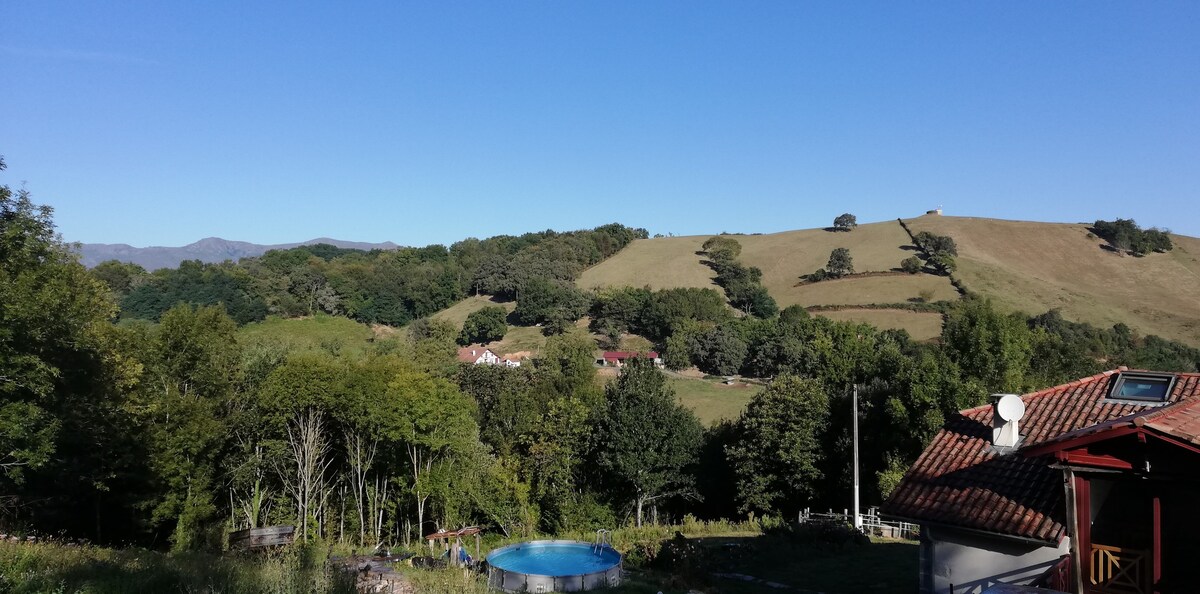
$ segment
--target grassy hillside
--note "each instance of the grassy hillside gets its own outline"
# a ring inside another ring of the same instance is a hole
[[[943,216],[923,216],[905,221],[913,232],[928,231],[953,237],[960,249],[958,277],[971,290],[994,299],[1002,307],[1034,314],[1059,307],[1067,318],[1106,327],[1121,321],[1143,334],[1155,334],[1200,346],[1200,239],[1173,235],[1176,247],[1171,253],[1141,257],[1123,256],[1103,248],[1104,241],[1088,235],[1087,225],[1044,223]],[[772,234],[732,236],[743,245],[741,262],[763,269],[763,283],[781,306],[856,305],[875,303],[903,303],[923,296],[933,300],[952,300],[959,297],[947,278],[933,275],[867,275],[817,283],[800,283],[800,277],[824,266],[833,248],[849,247],[857,273],[893,271],[902,259],[914,254],[908,235],[896,221],[865,224],[848,233],[815,229]],[[610,286],[713,287],[711,270],[702,264],[701,245],[708,236],[640,239],[613,257],[586,271],[578,283],[585,288]],[[904,328],[920,340],[934,337],[941,331],[938,315],[906,311],[852,308],[819,313],[825,317],[862,321],[886,328]]]
[[[709,236],[690,236],[636,240],[617,254],[584,271],[577,284],[582,288],[591,289],[613,286],[649,287],[656,289],[683,287],[717,287],[713,281],[715,274],[712,269],[702,264],[698,252],[702,250],[701,245]],[[737,236],[739,242],[744,238]]]
[[[925,274],[915,275],[899,274],[867,275],[817,283],[802,283],[800,278],[826,265],[831,251],[839,247],[849,248],[857,273],[893,273],[903,259],[913,255],[909,236],[896,221],[863,224],[851,232],[838,232],[816,229],[769,234],[732,236],[742,245],[741,262],[763,270],[763,284],[782,307],[797,304],[806,307],[821,305],[858,305],[878,303],[904,303],[925,295],[934,301],[958,299],[958,294],[947,278]],[[714,272],[702,262],[701,245],[710,235],[637,240],[609,259],[585,271],[577,284],[585,288],[616,286],[650,286],[654,288],[692,287],[721,289],[713,283]],[[940,334],[940,318],[935,314],[918,314],[905,310],[850,310],[822,313],[828,317],[868,322],[884,328],[903,328],[922,340]]]
[[[1156,334],[1195,345],[1200,344],[1200,239],[1172,235],[1176,247],[1172,252],[1141,257],[1123,256],[1103,248],[1103,240],[1088,237],[1087,225],[1042,223],[959,217],[925,216],[905,221],[914,233],[924,231],[953,236],[960,251],[958,276],[970,290],[989,296],[1004,307],[1036,314],[1059,307],[1067,318],[1106,327],[1121,321],[1143,334]]]

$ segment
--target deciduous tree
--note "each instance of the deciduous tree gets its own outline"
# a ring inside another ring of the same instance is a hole
[[[849,213],[845,213],[835,218],[833,224],[835,230],[842,231],[850,231],[858,226],[855,215]]]
[[[819,466],[823,453],[821,437],[827,425],[829,414],[829,399],[820,383],[814,380],[791,375],[780,375],[762,392],[756,395],[738,421],[738,438],[726,451],[737,478],[739,510],[743,512],[755,511],[769,513],[785,511],[782,506],[786,504],[797,505],[816,494],[816,484],[823,476]]]
[[[503,307],[495,306],[487,306],[469,314],[459,336],[459,343],[465,345],[477,343],[486,343],[501,340],[505,336],[508,327],[506,322],[507,312]]]
[[[636,525],[642,526],[644,506],[664,498],[692,493],[693,479],[684,469],[696,459],[703,429],[692,412],[678,404],[664,374],[647,361],[636,359],[626,365],[617,379],[606,387],[606,409],[600,420],[600,465],[623,490],[636,510]]]
[[[854,273],[853,262],[848,248],[841,247],[835,249],[831,252],[830,257],[825,269],[828,274],[836,278]]]

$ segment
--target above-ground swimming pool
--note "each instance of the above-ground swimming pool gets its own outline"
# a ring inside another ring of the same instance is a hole
[[[557,540],[541,540],[514,544],[494,550],[487,555],[489,585],[510,592],[570,592],[596,589],[620,584],[622,556],[608,544],[599,545],[579,541]]]

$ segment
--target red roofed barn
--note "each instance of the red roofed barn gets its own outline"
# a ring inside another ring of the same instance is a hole
[[[657,352],[651,351],[643,353],[618,351],[605,351],[598,362],[604,366],[621,367],[629,360],[635,358],[643,358],[650,359],[657,366],[663,366],[663,361]]]
[[[1019,397],[1009,396],[1007,413],[992,405],[965,410],[949,419],[902,480],[885,505],[885,512],[922,524],[920,592],[977,593],[997,583],[1041,585],[1064,591],[1092,594],[1144,594],[1200,591],[1200,578],[1189,570],[1200,556],[1200,482],[1200,374],[1139,372],[1119,369]],[[1012,445],[1004,435],[1016,437]]]

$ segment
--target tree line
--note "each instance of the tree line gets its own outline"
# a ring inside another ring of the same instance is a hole
[[[434,245],[424,247],[366,251],[319,245],[271,251],[259,257],[216,264],[186,261],[174,269],[163,269],[148,273],[139,266],[111,260],[97,265],[91,272],[115,293],[124,318],[156,320],[179,302],[201,305],[222,304],[238,324],[261,320],[270,314],[291,317],[321,313],[342,315],[361,322],[401,326],[439,311],[472,294],[484,293],[515,300],[529,284],[569,287],[582,270],[614,254],[635,239],[648,237],[646,230],[611,224],[584,231],[558,232],[552,231],[458,241],[450,246]]]

